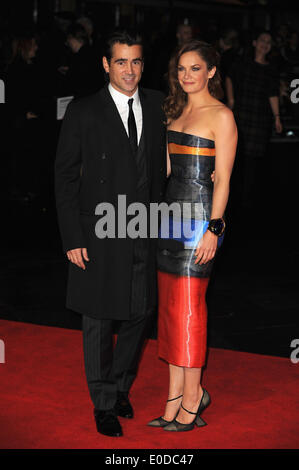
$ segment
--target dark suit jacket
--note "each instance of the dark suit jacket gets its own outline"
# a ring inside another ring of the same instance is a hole
[[[137,170],[134,156],[131,150],[128,137],[116,107],[106,86],[96,94],[72,101],[68,106],[62,127],[58,145],[55,167],[55,186],[58,220],[65,252],[75,248],[86,247],[91,261],[85,263],[86,267],[85,271],[70,262],[69,269],[66,306],[75,311],[94,318],[121,319],[130,319],[130,310],[131,276],[133,253],[133,242],[132,238],[99,239],[95,232],[95,226],[99,216],[95,215],[95,207],[101,202],[109,202],[116,206],[118,194],[126,195],[127,205],[137,201]],[[163,94],[155,90],[139,89],[143,115],[143,124],[151,202],[158,202],[162,199],[166,177],[166,141],[163,110],[162,110]],[[156,300],[155,240],[150,240],[149,286],[151,302],[154,307]]]

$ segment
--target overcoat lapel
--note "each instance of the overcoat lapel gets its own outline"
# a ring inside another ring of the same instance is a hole
[[[137,179],[137,170],[135,158],[132,152],[128,136],[125,128],[116,106],[113,100],[107,86],[100,91],[101,102],[99,112],[103,116],[100,122],[104,124],[105,128],[105,135],[109,141],[116,142],[120,152],[119,158],[124,158],[126,155],[129,160],[129,166],[134,173]],[[98,131],[103,133],[103,127]]]
[[[128,156],[129,160],[129,165],[137,179],[137,169],[135,157],[132,152],[128,136],[116,106],[111,96],[107,86],[99,92],[100,101],[99,106],[99,114],[105,117],[101,121],[105,127],[105,135],[109,136],[109,140],[117,141],[122,153]],[[147,163],[147,171],[148,179],[151,179],[152,166],[151,163],[151,148],[154,137],[151,113],[151,106],[148,98],[142,88],[139,88],[139,95],[141,103],[143,119],[143,127],[142,131],[144,139],[146,159]],[[102,127],[99,132],[103,133]]]
[[[153,138],[154,138],[152,130],[151,113],[151,109],[150,104],[148,98],[143,90],[139,88],[139,95],[142,108],[143,122],[144,143],[145,147],[145,152],[147,163],[147,170],[148,180],[151,181],[151,170],[152,172],[151,163],[151,143]]]

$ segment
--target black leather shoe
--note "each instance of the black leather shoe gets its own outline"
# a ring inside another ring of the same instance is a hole
[[[109,436],[115,437],[119,437],[123,435],[121,426],[115,413],[114,409],[108,410],[104,410],[94,409],[94,414],[96,423],[97,431],[102,434]]]
[[[122,392],[118,391],[117,394],[117,400],[115,405],[114,408],[117,415],[118,416],[125,418],[133,418],[133,409],[130,403],[128,396],[128,392]]]

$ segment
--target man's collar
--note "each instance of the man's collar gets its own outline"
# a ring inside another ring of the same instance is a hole
[[[134,94],[130,97],[116,90],[109,82],[108,89],[115,103],[122,105],[127,105],[129,99],[132,98],[133,98],[136,104],[139,105],[140,101],[138,87],[136,90]]]

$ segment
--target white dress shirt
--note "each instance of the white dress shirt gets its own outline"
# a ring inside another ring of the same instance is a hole
[[[133,105],[133,111],[135,119],[137,129],[137,133],[138,145],[139,143],[142,131],[142,109],[138,91],[138,87],[134,94],[130,97],[122,93],[117,90],[109,83],[108,88],[117,108],[125,128],[128,135],[128,126],[129,108],[128,101],[130,98],[134,98]]]

